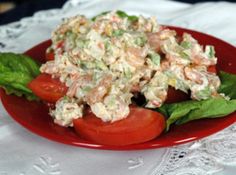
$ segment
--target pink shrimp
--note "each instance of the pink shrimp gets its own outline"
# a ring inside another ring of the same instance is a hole
[[[209,59],[201,55],[197,54],[198,55],[193,55],[192,60],[193,63],[199,65],[207,65],[205,66],[215,65],[216,63],[216,59]]]
[[[163,41],[167,39],[171,36],[175,36],[176,34],[177,33],[173,30],[167,29],[165,29],[158,32],[154,33],[147,33],[148,42],[151,47],[151,48],[155,49],[156,52],[160,52],[161,50],[162,44],[163,46]]]
[[[86,100],[89,105],[90,103],[90,105],[95,103],[98,102],[102,101],[102,100],[107,93],[108,92],[108,88],[111,86],[112,80],[112,76],[110,75],[105,75],[102,79],[98,84],[98,85],[91,90],[89,92],[86,96],[85,99]]]
[[[72,79],[74,79],[73,83],[72,84],[68,90],[67,95],[67,96],[71,97],[75,96],[77,89],[87,84],[92,81],[92,75],[88,74],[79,76],[81,75],[77,74],[74,74],[76,75],[73,75]]]
[[[56,67],[55,62],[53,59],[52,61],[48,61],[44,64],[41,66],[40,71],[45,73],[52,74],[58,73],[58,70],[59,72],[57,65]]]
[[[153,49],[157,52],[159,52],[161,48],[161,42],[162,42],[159,35],[161,33],[159,32],[155,33],[147,33],[148,42],[152,49]]]
[[[146,54],[144,49],[141,49],[133,47],[129,47],[128,49],[127,47],[127,51],[130,56],[129,55],[126,59],[129,64],[135,67],[140,67],[144,65]]]
[[[198,84],[202,84],[203,82],[203,78],[204,78],[202,74],[200,72],[193,68],[187,67],[184,68],[184,73],[187,79],[191,80],[197,83]]]

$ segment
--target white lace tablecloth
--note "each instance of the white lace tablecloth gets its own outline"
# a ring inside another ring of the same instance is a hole
[[[214,135],[198,141],[174,147],[139,151],[108,151],[88,149],[64,145],[50,141],[33,134],[20,126],[10,118],[0,104],[0,175],[108,175],[208,175],[212,174],[223,175],[234,175],[236,171],[236,124]],[[165,0],[144,0],[146,1],[130,0],[71,0],[66,3],[62,9],[57,9],[38,12],[33,17],[25,18],[20,21],[8,25],[0,26],[0,51],[23,52],[34,45],[50,37],[50,33],[55,26],[60,22],[62,18],[72,16],[78,13],[81,13],[91,17],[103,11],[114,9],[119,9],[124,10],[133,14],[142,14],[146,16],[153,15],[157,16],[159,23],[180,26],[205,32],[225,40],[236,46],[236,4],[223,2],[217,3],[201,3],[193,5]]]

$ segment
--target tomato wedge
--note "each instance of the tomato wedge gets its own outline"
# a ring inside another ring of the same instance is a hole
[[[121,146],[140,143],[145,142],[151,140],[155,138],[161,134],[165,127],[165,120],[162,114],[157,112],[142,108],[136,107],[131,107],[129,116],[126,118],[112,123],[110,122],[104,122],[100,119],[95,116],[92,112],[88,112],[84,117],[79,119],[75,119],[73,122],[75,130],[82,138],[92,141],[96,143],[106,145]]]
[[[54,60],[54,52],[52,51],[48,52],[46,52],[45,57],[46,55],[46,60],[49,61]]]
[[[190,99],[190,95],[185,93],[180,90],[176,90],[176,89],[170,86],[169,86],[167,94],[167,98],[165,102],[166,103],[174,103],[188,100]]]
[[[28,86],[33,92],[34,94],[44,101],[53,103],[55,102],[66,94],[68,88],[63,83],[58,80],[60,79],[52,78],[51,75],[43,73],[44,74],[41,74],[29,83]]]

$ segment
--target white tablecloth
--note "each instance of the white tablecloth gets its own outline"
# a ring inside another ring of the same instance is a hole
[[[111,151],[87,149],[65,145],[53,142],[33,134],[19,125],[10,118],[1,105],[0,108],[0,175],[104,175],[188,175],[208,175],[212,174],[227,175],[233,175],[236,170],[236,124],[214,135],[199,141],[173,147],[149,150],[137,151]],[[147,0],[143,1],[135,0],[92,0],[88,1],[84,0],[71,0],[66,3],[62,9],[57,9],[38,12],[32,17],[8,25],[0,26],[0,51],[22,52],[36,44],[50,37],[50,33],[55,26],[60,22],[62,18],[72,16],[76,14],[81,13],[91,17],[103,11],[114,9],[120,9],[128,12],[132,14],[142,14],[146,16],[155,15],[160,23],[184,27],[201,31],[215,36],[225,40],[236,46],[236,4],[223,2],[217,3],[201,3],[193,5],[171,1],[163,0]]]

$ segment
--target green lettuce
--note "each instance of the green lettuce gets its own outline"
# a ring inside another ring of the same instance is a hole
[[[31,58],[25,55],[12,53],[0,53],[0,87],[4,89],[5,90],[7,94],[13,94],[19,96],[24,96],[29,100],[36,100],[37,98],[27,86],[30,81],[32,80],[40,73],[39,68],[39,64],[37,63]]]
[[[221,85],[218,91],[220,93],[224,93],[224,94],[232,99],[236,99],[236,75],[234,74],[227,73],[222,71],[220,71],[219,76],[221,81]]]
[[[195,101],[193,100],[170,104],[164,104],[160,109],[159,107],[159,112],[163,113],[164,115],[168,117],[166,125],[166,130],[169,130],[170,125],[174,123],[178,125],[186,123],[190,121],[199,119],[208,118],[213,118],[222,117],[227,115],[236,111],[236,100],[227,100],[223,98],[210,98],[210,99],[199,101]]]

